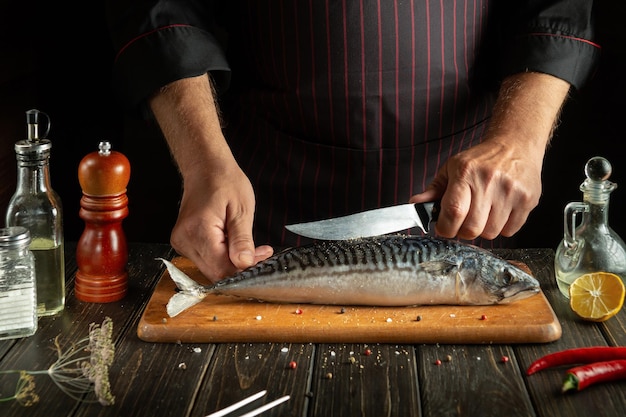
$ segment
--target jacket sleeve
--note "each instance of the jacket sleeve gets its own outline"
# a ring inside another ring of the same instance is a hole
[[[207,1],[181,0],[108,0],[106,13],[110,34],[116,55],[113,65],[113,85],[122,102],[133,112],[141,110],[146,99],[161,87],[176,80],[199,75],[210,72],[216,81],[218,88],[229,84],[230,70],[215,25],[215,2]]]
[[[502,68],[504,76],[527,71],[540,72],[553,75],[566,81],[576,88],[581,88],[591,76],[599,59],[600,47],[594,41],[593,0],[505,0],[507,9],[503,17],[500,31],[502,40],[501,44]]]

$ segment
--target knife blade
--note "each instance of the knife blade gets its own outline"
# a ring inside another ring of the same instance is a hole
[[[440,201],[423,203],[412,203],[392,206],[370,210],[345,216],[310,222],[286,225],[286,229],[299,235],[315,239],[326,240],[343,240],[382,235],[416,227],[420,228],[425,233],[429,233],[431,222],[437,221],[440,208]]]

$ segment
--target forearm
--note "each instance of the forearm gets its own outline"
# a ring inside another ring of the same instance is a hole
[[[184,181],[190,181],[192,174],[195,178],[205,175],[210,175],[212,171],[216,173],[226,164],[234,161],[231,151],[222,133],[219,114],[208,76],[203,76],[188,78],[176,81],[163,88],[150,99],[150,106],[166,139],[171,152],[178,166]]]
[[[494,108],[492,118],[484,141],[500,141],[503,146],[512,145],[519,150],[531,151],[535,150],[543,152],[548,144],[557,125],[561,109],[567,97],[570,86],[567,82],[547,74],[529,72],[517,74],[506,78],[503,82]],[[514,143],[505,143],[513,139]]]

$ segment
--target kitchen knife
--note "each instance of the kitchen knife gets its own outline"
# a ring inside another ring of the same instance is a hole
[[[440,201],[426,203],[405,204],[381,208],[329,219],[289,225],[285,226],[291,232],[310,238],[324,240],[343,240],[381,235],[418,227],[425,233],[429,233],[430,223],[437,220],[440,208]]]

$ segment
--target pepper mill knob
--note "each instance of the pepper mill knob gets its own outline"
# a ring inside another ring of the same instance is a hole
[[[128,274],[127,269],[128,251],[126,239],[122,226],[122,220],[128,216],[127,186],[130,179],[130,163],[122,153],[111,150],[111,145],[107,140],[99,143],[99,150],[88,154],[81,160],[78,170],[78,177],[83,193],[80,203],[81,207],[79,215],[85,222],[85,228],[77,244],[76,257],[78,269],[75,282],[75,295],[81,301],[103,303],[118,301],[126,295],[128,284]]]

